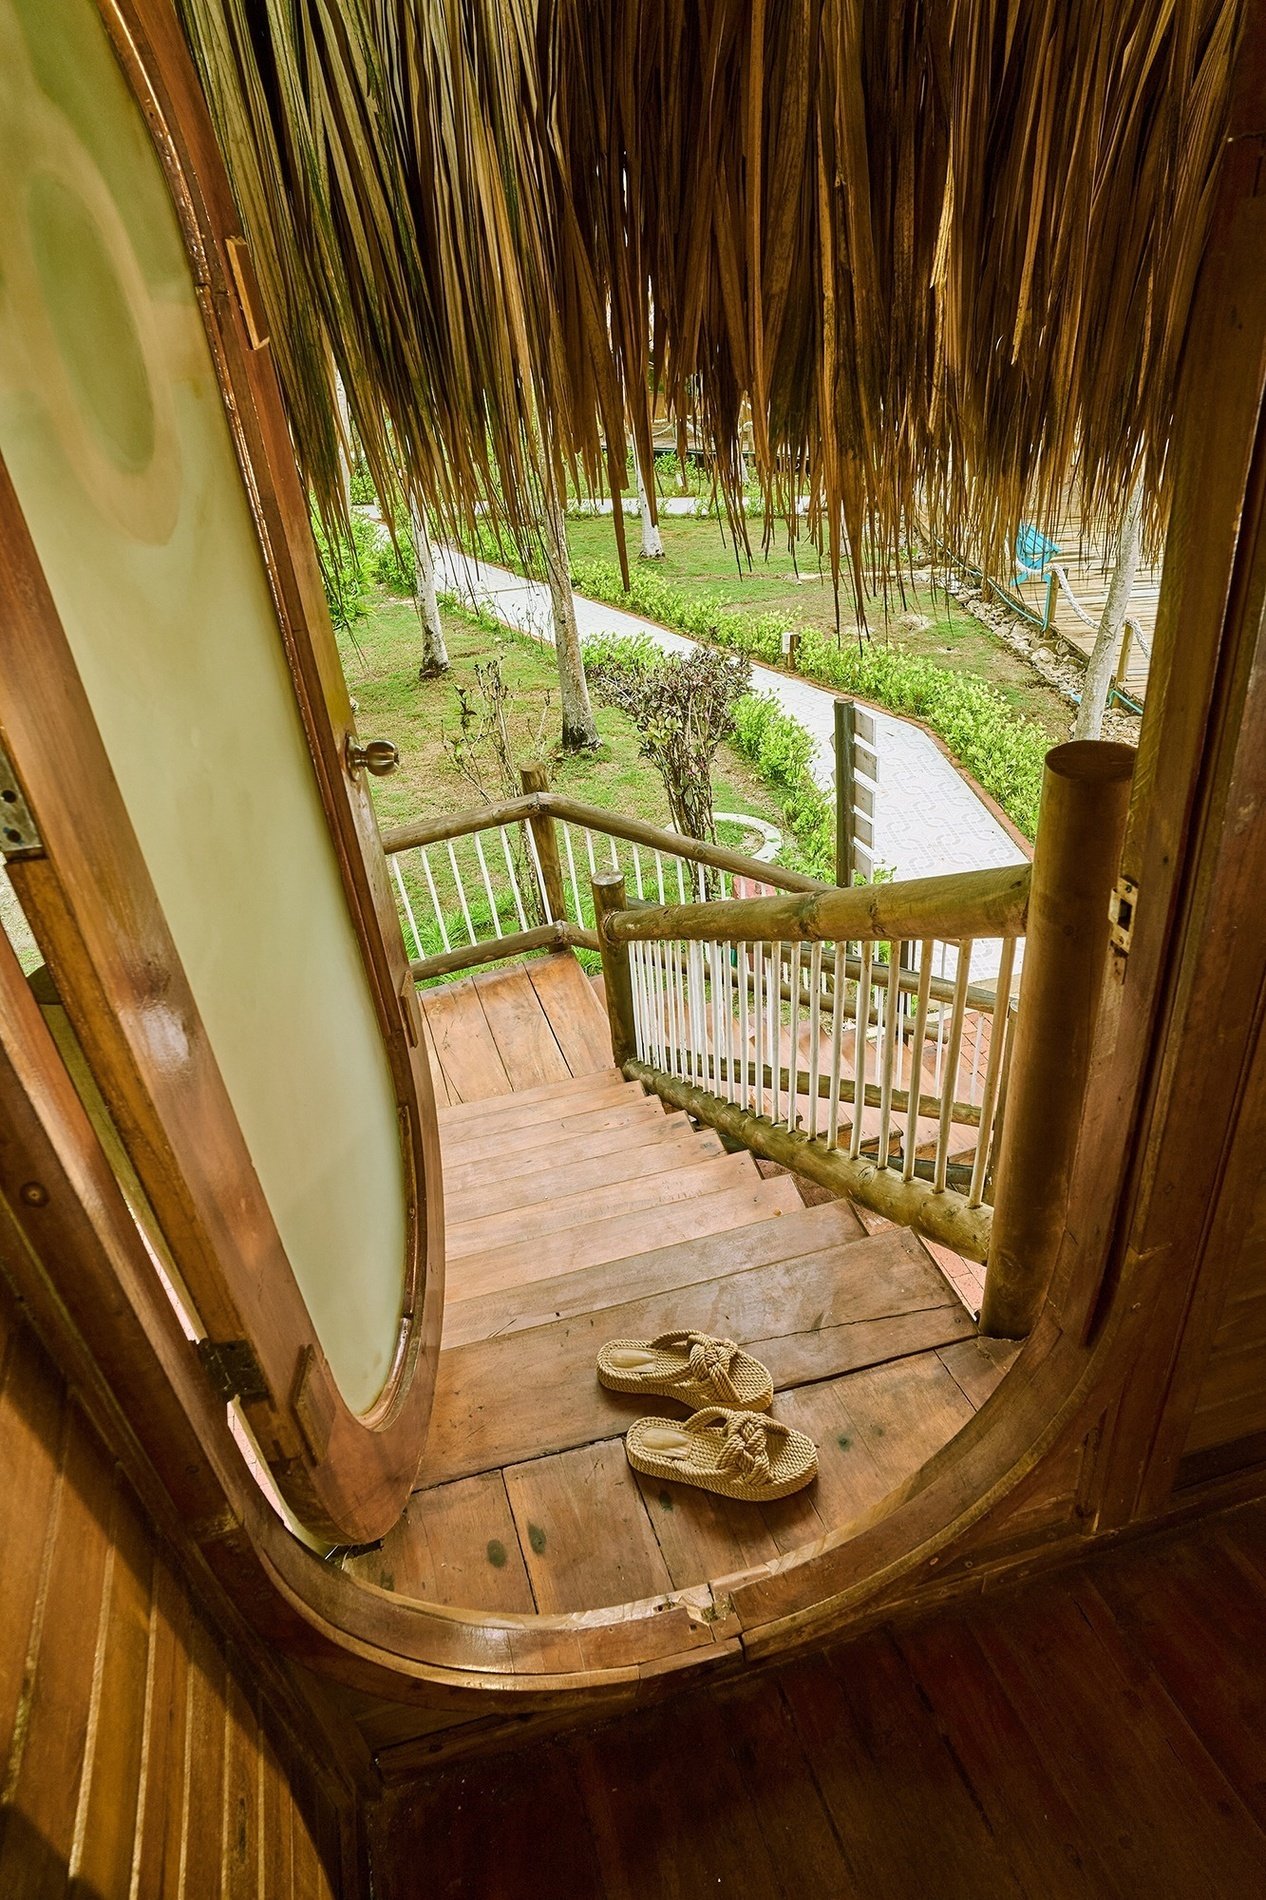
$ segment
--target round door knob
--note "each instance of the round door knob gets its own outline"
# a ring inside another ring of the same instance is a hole
[[[353,773],[363,768],[374,776],[386,776],[395,770],[399,763],[399,752],[394,743],[386,740],[373,740],[362,746],[349,734],[346,746],[347,768]]]

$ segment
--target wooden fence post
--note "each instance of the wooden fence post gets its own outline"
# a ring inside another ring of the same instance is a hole
[[[606,1005],[610,1026],[614,1063],[620,1069],[637,1055],[629,945],[610,941],[606,927],[608,914],[627,908],[623,873],[611,872],[594,876],[591,885],[594,903],[595,925],[601,951]]]
[[[546,922],[567,922],[566,897],[554,819],[547,813],[531,817],[528,821],[540,866],[547,910]],[[540,763],[529,763],[521,767],[520,775],[523,792],[528,795],[549,790],[548,775]]]
[[[1039,1314],[1062,1234],[1109,937],[1109,900],[1118,869],[1135,754],[1129,745],[1084,740],[1056,747],[1047,755],[1029,900],[1027,933],[1004,1120],[995,1171],[998,1183],[980,1324],[981,1334],[1010,1339],[1026,1337]],[[1005,1019],[1000,1006],[993,1019],[997,1028]]]
[[[851,699],[837,698],[834,703],[834,733],[836,808],[836,883],[846,888],[852,885],[855,859],[853,806],[855,706]]]

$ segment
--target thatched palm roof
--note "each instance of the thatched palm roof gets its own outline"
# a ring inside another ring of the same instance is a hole
[[[749,402],[759,471],[774,508],[809,490],[811,530],[830,548],[897,548],[917,512],[940,536],[999,558],[1024,510],[1040,513],[1078,467],[1084,517],[1111,525],[1141,467],[1152,523],[1162,520],[1172,398],[1226,109],[1238,0],[547,0],[179,0],[262,280],[300,463],[327,509],[338,509],[331,362],[338,363],[379,485],[403,467],[441,515],[465,514],[494,491],[520,526],[535,516],[538,457],[599,477],[608,443],[622,468],[625,412],[648,441],[648,382],[714,447],[724,485],[733,485],[740,411]]]

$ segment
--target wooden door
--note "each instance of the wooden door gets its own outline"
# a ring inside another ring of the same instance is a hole
[[[442,1290],[442,1217],[434,1110],[414,997],[363,774],[348,761],[353,715],[333,640],[245,246],[172,11],[159,0],[0,0],[0,732],[16,794],[4,840],[11,875],[84,1058],[85,1080],[135,1176],[134,1202],[191,1314],[208,1372],[235,1394],[285,1498],[309,1528],[355,1542],[379,1535],[397,1516],[419,1460],[433,1383]]]

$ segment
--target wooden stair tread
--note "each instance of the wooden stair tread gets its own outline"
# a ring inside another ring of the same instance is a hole
[[[649,1410],[676,1414],[670,1401],[608,1393],[593,1372],[598,1347],[610,1337],[646,1337],[686,1327],[740,1340],[769,1365],[780,1393],[805,1381],[826,1379],[867,1364],[953,1344],[975,1333],[969,1317],[917,1240],[908,1230],[893,1229],[880,1235],[675,1287],[536,1327],[441,1351],[435,1405],[419,1482],[428,1485],[612,1436]],[[794,1213],[783,1218],[794,1239],[802,1221]]]
[[[555,1196],[548,1203],[480,1215],[448,1224],[446,1253],[450,1267],[469,1256],[478,1255],[512,1240],[529,1241],[635,1210],[663,1207],[675,1202],[701,1198],[758,1177],[750,1155],[722,1153],[659,1174]]]
[[[526,1097],[512,1097],[495,1113],[491,1104],[476,1105],[490,1109],[486,1116],[475,1116],[459,1122],[440,1121],[441,1146],[450,1147],[481,1137],[508,1134],[518,1129],[581,1115],[589,1115],[619,1103],[646,1102],[648,1098],[640,1083],[631,1081],[604,1081],[595,1078],[587,1089],[571,1085],[576,1091],[563,1097],[533,1100]],[[662,1114],[663,1108],[656,1099],[651,1105]]]
[[[500,1162],[501,1157],[549,1147],[570,1134],[589,1134],[619,1128],[628,1129],[630,1140],[651,1139],[668,1117],[658,1099],[648,1099],[644,1094],[610,1092],[596,1099],[591,1107],[553,1120],[548,1117],[501,1131],[484,1131],[473,1126],[461,1132],[461,1139],[441,1136],[441,1149],[445,1165],[461,1166],[477,1160]]]
[[[685,1130],[669,1141],[653,1141],[641,1146],[626,1145],[581,1160],[563,1148],[539,1152],[536,1170],[507,1175],[497,1164],[485,1169],[483,1177],[460,1189],[445,1172],[445,1213],[451,1231],[468,1221],[501,1212],[532,1209],[542,1203],[588,1195],[602,1188],[679,1170],[725,1153],[720,1140],[713,1132]]]
[[[636,1084],[627,1084],[616,1067],[608,1064],[605,1068],[580,1077],[570,1076],[548,1080],[530,1088],[515,1091],[511,1098],[497,1098],[487,1101],[460,1102],[452,1105],[440,1113],[439,1120],[444,1129],[468,1122],[504,1116],[517,1106],[540,1102],[553,1102],[571,1095],[585,1096],[599,1086],[641,1087]]]
[[[548,1274],[555,1275],[630,1256],[644,1250],[719,1232],[803,1207],[796,1188],[787,1177],[766,1181],[755,1175],[747,1182],[699,1197],[589,1222],[551,1234],[522,1239],[450,1262],[447,1282],[454,1300],[489,1294]]]
[[[493,1171],[497,1180],[537,1172],[558,1150],[576,1165],[599,1156],[656,1145],[672,1145],[695,1132],[683,1110],[660,1115],[647,1103],[650,1114],[591,1129],[584,1117],[574,1129],[566,1124],[541,1124],[541,1140],[507,1151],[503,1144],[487,1150],[480,1147],[444,1152],[445,1195],[450,1197],[486,1180]],[[495,1169],[490,1169],[490,1160],[495,1160]],[[701,1136],[712,1131],[699,1130]]]
[[[847,1202],[835,1201],[753,1222],[739,1229],[725,1229],[626,1257],[616,1257],[583,1269],[501,1290],[494,1295],[452,1300],[446,1304],[443,1338],[445,1348],[512,1332],[747,1269],[845,1246],[867,1233]]]

